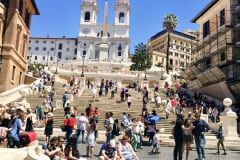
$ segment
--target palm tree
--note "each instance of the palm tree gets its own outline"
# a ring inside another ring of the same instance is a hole
[[[163,19],[163,28],[165,28],[167,30],[168,34],[167,49],[166,65],[166,71],[168,75],[169,73],[169,55],[170,39],[170,34],[176,27],[178,23],[177,16],[171,13],[169,14],[167,14]]]
[[[139,71],[145,71],[145,79],[144,77],[145,81],[147,79],[146,76],[146,69],[147,69],[151,68],[152,64],[152,60],[149,49],[147,48],[145,44],[141,43],[136,46],[135,47],[135,54],[133,55],[132,62],[133,63],[130,67],[130,70]]]

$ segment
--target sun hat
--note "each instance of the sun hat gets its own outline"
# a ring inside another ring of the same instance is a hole
[[[48,119],[49,118],[54,116],[53,113],[49,112],[47,115]]]

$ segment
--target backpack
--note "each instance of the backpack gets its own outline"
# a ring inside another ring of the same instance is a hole
[[[118,125],[115,123],[114,122],[113,127],[112,134],[115,136],[119,136],[120,129]]]

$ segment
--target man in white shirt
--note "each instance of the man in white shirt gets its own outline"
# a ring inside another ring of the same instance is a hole
[[[76,132],[77,140],[79,141],[80,134],[82,134],[82,143],[85,143],[84,138],[86,127],[86,126],[89,122],[88,120],[84,115],[84,113],[81,113],[81,116],[76,118],[77,128]]]

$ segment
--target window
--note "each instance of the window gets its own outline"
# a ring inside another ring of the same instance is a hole
[[[31,43],[31,40],[29,40],[29,43]]]
[[[124,23],[124,13],[122,11],[119,15],[119,23]]]
[[[43,47],[43,51],[46,51],[46,47]]]
[[[12,80],[14,80],[16,68],[17,67],[13,66],[12,76]]]
[[[85,22],[89,22],[90,20],[90,12],[86,12],[85,15],[84,20]]]
[[[158,56],[155,56],[155,61],[158,61]]]
[[[44,57],[43,55],[42,60],[45,60],[45,56]]]
[[[225,23],[225,9],[224,9],[220,11],[220,26],[224,25]]]
[[[55,41],[51,41],[51,44],[55,43],[53,42]]]
[[[122,56],[122,48],[121,43],[118,48],[118,56]]]
[[[184,54],[180,54],[180,57],[183,58],[184,58]]]
[[[170,51],[169,54],[170,55],[172,56],[173,54],[174,53]]]
[[[179,55],[179,53],[175,52],[175,56],[178,57]]]
[[[46,44],[46,40],[44,40],[43,43]]]
[[[20,72],[19,77],[19,84],[21,84],[22,74],[22,72]]]
[[[36,39],[35,43],[39,43],[38,39],[37,41]]]
[[[51,51],[54,51],[54,48],[50,48]]]
[[[39,50],[39,47],[35,47],[35,50]]]
[[[23,41],[22,53],[22,57],[26,56],[25,55],[26,42],[26,40]]]
[[[17,28],[16,42],[15,49],[18,50],[19,46],[20,37],[21,31],[21,26],[17,26],[20,28]]]
[[[226,57],[225,52],[221,52],[221,61],[225,61],[226,59]]]
[[[62,47],[62,43],[61,42],[58,46],[58,50],[59,48],[61,51]]]
[[[175,60],[175,65],[178,65],[178,60]]]
[[[180,67],[184,67],[184,62],[180,62]]]
[[[176,49],[179,49],[179,46],[177,44]]]
[[[170,59],[169,63],[170,61],[170,65],[173,65],[173,59]]]
[[[62,52],[58,52],[58,58],[61,59],[62,57]]]
[[[210,24],[208,20],[207,22],[203,24],[203,38],[209,35],[210,33]]]
[[[66,51],[69,51],[69,48],[67,48]]]
[[[51,55],[50,60],[51,61],[53,61],[53,57]]]
[[[31,49],[31,47],[28,47],[29,52]]]
[[[37,56],[35,56],[35,60],[37,60]]]
[[[77,48],[75,48],[74,53],[76,56],[77,54]]]
[[[30,56],[27,56],[27,60],[31,59],[30,58]]]

